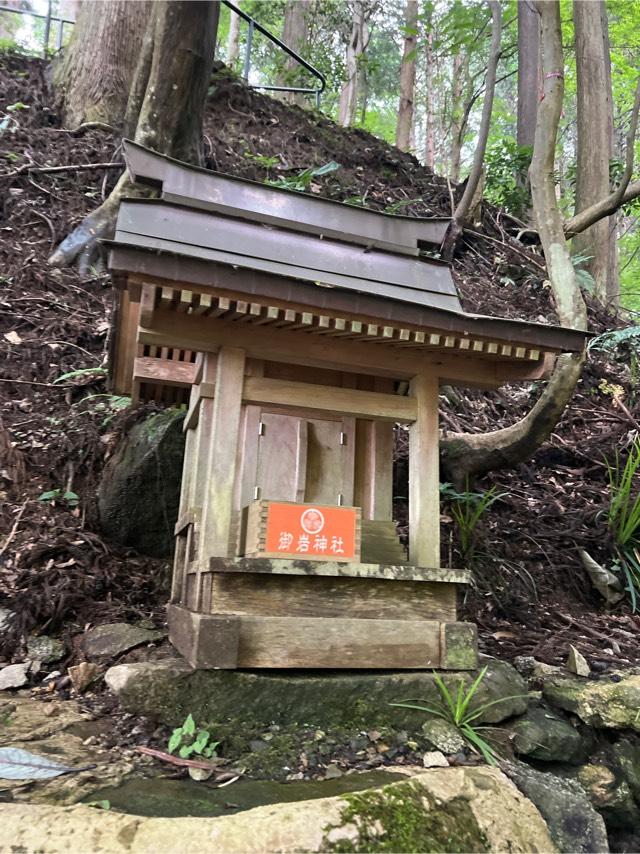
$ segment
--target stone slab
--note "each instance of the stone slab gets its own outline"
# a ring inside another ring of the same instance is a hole
[[[100,625],[90,629],[83,635],[83,647],[86,654],[90,659],[96,659],[112,657],[125,652],[137,646],[159,640],[167,635],[163,632],[146,629],[123,622]]]
[[[190,712],[200,724],[217,723],[278,725],[309,724],[324,729],[334,726],[356,727],[366,729],[387,725],[418,732],[427,717],[423,712],[389,706],[394,701],[419,698],[425,706],[439,704],[440,696],[432,671],[378,672],[329,672],[194,670],[181,658],[157,661],[117,665],[109,669],[105,676],[108,687],[116,693],[127,711],[146,715],[172,726],[181,724]],[[478,706],[500,699],[501,703],[485,708],[477,723],[496,723],[524,712],[527,706],[527,687],[521,676],[508,663],[486,658],[481,661],[488,669],[475,697]],[[460,680],[468,687],[478,675],[478,671],[440,673],[450,691],[456,691]]]

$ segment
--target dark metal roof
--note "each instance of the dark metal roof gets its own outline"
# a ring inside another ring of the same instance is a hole
[[[365,248],[332,240],[321,240],[316,236],[272,227],[154,200],[124,200],[120,207],[115,238],[117,242],[143,249],[164,251],[305,280],[331,287],[378,295],[414,304],[457,310],[461,308],[449,268],[443,264],[433,264],[424,259]]]
[[[160,189],[164,201],[282,227],[370,247],[417,256],[422,246],[440,246],[450,222],[449,218],[416,218],[382,213],[290,190],[270,186],[224,174],[191,166],[159,154],[128,140],[124,140],[123,145],[128,171],[133,181]]]

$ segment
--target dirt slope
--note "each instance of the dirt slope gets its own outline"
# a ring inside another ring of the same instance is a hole
[[[168,566],[107,544],[95,530],[94,484],[121,430],[141,413],[119,413],[120,402],[107,394],[103,369],[106,364],[112,296],[108,277],[100,271],[82,281],[73,270],[55,271],[45,265],[50,249],[109,192],[119,173],[118,167],[76,168],[120,161],[119,135],[99,129],[73,134],[62,130],[50,104],[42,61],[0,56],[0,111],[14,106],[0,136],[0,350],[2,354],[0,456],[0,600],[19,613],[23,627],[74,634],[88,621],[146,616],[161,623],[167,592]],[[640,622],[622,607],[606,616],[581,567],[576,548],[585,547],[598,559],[607,553],[605,455],[610,457],[639,428],[640,408],[627,366],[591,359],[575,401],[549,443],[519,471],[496,473],[473,488],[485,489],[494,484],[507,495],[490,510],[480,528],[474,566],[479,588],[468,596],[467,613],[481,624],[483,648],[508,657],[527,651],[551,663],[565,657],[569,640],[582,649],[599,668],[617,659],[640,660],[635,640]],[[410,215],[450,215],[452,189],[409,156],[359,130],[345,131],[323,117],[257,94],[222,74],[214,81],[205,123],[208,166],[256,180],[294,175],[306,168],[337,160],[341,169],[313,182],[312,192]],[[467,234],[452,269],[466,310],[553,322],[554,315],[540,254],[512,241],[518,226],[494,209],[486,208],[475,234]],[[538,389],[526,386],[489,394],[445,395],[442,399],[443,428],[478,432],[508,425],[529,409]],[[445,561],[459,563],[453,526],[446,516],[443,521]],[[76,492],[80,504],[60,498],[50,503],[36,500],[43,490]],[[55,172],[25,170],[29,164],[69,168]],[[611,321],[593,310],[592,323],[597,330]],[[55,384],[61,374],[86,371]],[[399,436],[398,451],[401,466],[404,442]]]

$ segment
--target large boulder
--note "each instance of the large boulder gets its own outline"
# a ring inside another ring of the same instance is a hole
[[[575,714],[583,721],[592,726],[600,728],[631,729],[640,732],[640,673],[617,673],[606,679],[594,680],[587,680],[566,675],[553,675],[545,679],[543,685],[543,696],[550,704]]]
[[[165,557],[172,554],[174,527],[177,520],[184,453],[183,411],[168,409],[136,424],[123,440],[105,468],[98,492],[98,505],[101,528],[109,539],[155,557]]]
[[[338,726],[358,730],[387,725],[418,732],[429,713],[390,706],[394,702],[410,698],[428,706],[441,705],[441,698],[433,673],[426,671],[392,672],[301,672],[282,673],[210,670],[192,670],[183,659],[173,658],[159,661],[123,664],[110,668],[105,675],[106,682],[126,710],[151,717],[170,725],[179,725],[190,712],[200,724],[232,723],[241,730],[240,724],[285,725],[304,723],[323,728]],[[486,706],[476,723],[497,723],[527,710],[527,693],[524,681],[508,663],[489,658],[487,672],[474,698],[475,707]],[[477,675],[475,671],[440,673],[450,691],[455,691],[460,681],[469,686]]]
[[[61,808],[4,804],[2,811],[3,837],[11,842],[11,851],[37,851],[47,854],[64,851],[97,851],[166,854],[185,851],[216,851],[228,854],[269,854],[273,852],[365,851],[520,852],[553,852],[557,850],[539,812],[497,768],[434,768],[405,781],[344,796],[259,807],[233,815],[215,818],[148,818],[95,810],[85,807]]]
[[[516,762],[503,764],[505,772],[521,791],[537,808],[545,820],[552,838],[559,851],[566,852],[599,852],[609,852],[609,847],[604,820],[592,806],[583,788],[576,782],[538,771],[523,763]]]

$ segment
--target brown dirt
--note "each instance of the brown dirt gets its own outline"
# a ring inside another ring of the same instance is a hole
[[[63,373],[105,367],[113,297],[108,277],[101,269],[82,280],[74,270],[54,271],[45,264],[49,252],[109,191],[119,174],[117,169],[70,170],[54,173],[26,172],[25,165],[54,166],[111,162],[120,159],[118,134],[94,129],[77,135],[61,130],[48,93],[43,61],[0,56],[0,110],[11,119],[0,137],[0,350],[2,354],[0,444],[0,602],[19,613],[21,631],[78,633],[87,622],[145,617],[161,623],[167,594],[168,566],[105,542],[96,529],[95,490],[100,471],[118,436],[141,412],[121,414],[106,387],[103,370],[84,374],[53,384]],[[576,549],[585,547],[597,558],[607,559],[605,456],[626,445],[639,428],[640,408],[627,365],[591,358],[577,396],[549,441],[530,462],[513,471],[495,473],[472,487],[508,493],[489,510],[480,528],[473,565],[478,584],[465,601],[468,614],[479,623],[484,650],[506,657],[527,653],[554,664],[563,659],[572,642],[600,669],[615,660],[640,661],[637,639],[640,622],[623,604],[607,615],[582,570]],[[376,210],[394,206],[407,215],[450,215],[452,199],[447,181],[428,172],[413,158],[359,130],[343,131],[320,115],[284,105],[219,74],[214,83],[205,121],[207,166],[259,181],[336,160],[342,168],[315,182],[312,191],[341,200],[357,197]],[[452,267],[466,311],[554,322],[555,317],[539,250],[514,241],[519,226],[494,208],[485,207],[477,235],[467,234]],[[539,390],[535,387],[514,387],[495,392],[442,395],[442,422],[445,429],[479,432],[506,426],[528,411]],[[460,563],[453,526],[444,516],[444,560]],[[79,494],[77,508],[60,498],[48,502],[37,500],[43,491],[58,489]],[[592,305],[592,327],[599,331],[614,321]],[[398,434],[399,512],[402,508],[403,436]],[[7,641],[4,654],[20,656],[20,648]],[[611,392],[613,382],[622,386],[621,404]],[[29,109],[3,110],[22,101]]]

